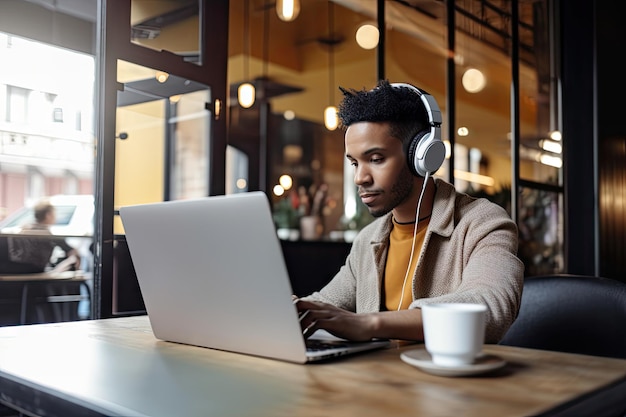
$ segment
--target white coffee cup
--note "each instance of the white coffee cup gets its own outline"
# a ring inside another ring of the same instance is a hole
[[[426,350],[431,355],[433,363],[440,366],[451,367],[465,366],[474,363],[477,356],[481,353],[485,335],[485,323],[487,308],[484,304],[462,303],[438,303],[421,306]]]

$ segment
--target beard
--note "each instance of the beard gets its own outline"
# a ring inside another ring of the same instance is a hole
[[[392,186],[390,190],[390,196],[388,201],[386,201],[382,207],[378,209],[372,208],[368,208],[372,216],[377,217],[384,216],[406,200],[411,194],[413,190],[414,176],[407,165],[405,164],[396,181]]]

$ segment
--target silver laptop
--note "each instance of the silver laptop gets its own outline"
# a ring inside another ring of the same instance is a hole
[[[130,252],[146,308],[155,337],[163,340],[301,363],[333,357],[387,346],[390,342],[381,340],[362,343],[344,341],[318,332],[305,341],[302,335],[298,313],[292,301],[292,290],[266,195],[260,191],[239,194],[121,207],[120,212]]]

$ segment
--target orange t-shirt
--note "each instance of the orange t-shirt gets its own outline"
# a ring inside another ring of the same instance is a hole
[[[414,253],[409,270],[407,275],[407,268],[411,254],[411,249],[413,245],[414,224],[400,224],[394,221],[392,230],[389,238],[390,244],[385,268],[384,283],[383,287],[384,293],[384,301],[386,309],[392,311],[399,310],[398,306],[402,297],[402,305],[399,309],[407,309],[413,300],[412,291],[412,284],[414,273],[419,255],[424,241],[429,220],[421,220],[415,239]],[[402,288],[404,284],[404,298],[402,295]]]

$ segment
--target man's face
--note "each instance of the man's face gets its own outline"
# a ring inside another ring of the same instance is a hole
[[[389,123],[358,122],[348,127],[345,136],[345,142],[346,156],[355,169],[354,176],[354,181],[358,188],[358,192],[362,201],[368,208],[371,214],[376,217],[382,216],[399,206],[409,206],[414,207],[415,200],[409,197],[413,195],[415,177],[409,170],[400,140],[389,135]]]

